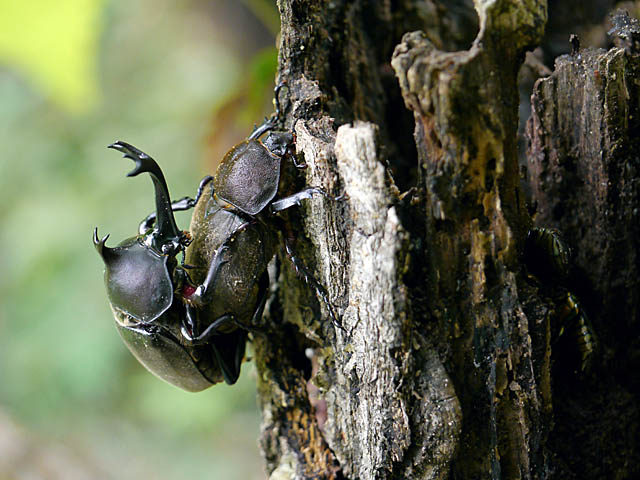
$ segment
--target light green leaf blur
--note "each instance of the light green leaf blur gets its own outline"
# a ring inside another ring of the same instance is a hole
[[[49,98],[58,105],[75,112],[85,112],[94,107],[100,98],[97,71],[97,50],[102,27],[100,16],[105,0],[0,0],[0,64],[9,64],[16,68]]]
[[[201,178],[212,171],[221,155],[208,153],[211,134],[225,129],[213,127],[215,119],[232,98],[267,107],[273,86],[275,55],[268,32],[257,40],[252,37],[261,25],[239,1],[216,2],[160,0],[0,0],[0,252],[0,418],[0,446],[11,444],[5,418],[16,424],[33,443],[22,464],[12,461],[4,472],[0,447],[0,479],[45,478],[75,480],[76,476],[37,475],[31,470],[41,465],[30,460],[40,454],[58,457],[64,451],[76,452],[76,465],[99,473],[78,478],[132,480],[137,477],[164,480],[189,478],[262,479],[256,439],[259,427],[253,364],[245,362],[240,380],[235,386],[219,385],[198,394],[186,393],[155,378],[135,360],[117,335],[103,284],[103,263],[93,248],[92,231],[97,226],[101,235],[110,233],[109,246],[135,234],[138,222],[154,209],[153,186],[147,177],[126,178],[131,163],[106,145],[124,139],[153,156],[164,170],[172,197],[193,196]],[[239,120],[236,138],[222,135],[216,148],[223,153],[252,130],[252,125],[270,112],[256,109],[247,116],[228,107]],[[177,219],[181,228],[188,228],[190,213],[181,211]],[[233,24],[221,14],[231,10],[236,14]]]

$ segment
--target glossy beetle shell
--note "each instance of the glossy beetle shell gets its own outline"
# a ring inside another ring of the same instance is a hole
[[[270,204],[269,213],[279,212],[323,191],[313,186],[273,202],[278,190],[282,158],[292,153],[294,137],[290,132],[273,132],[279,110],[276,100],[276,115],[255,130],[248,139],[232,148],[224,158],[214,178],[208,175],[201,182],[195,199],[186,198],[171,202],[164,174],[153,158],[130,144],[120,141],[109,146],[135,162],[136,166],[127,176],[149,173],[155,189],[156,211],[145,218],[139,226],[139,236],[127,240],[114,248],[105,247],[106,237],[100,240],[94,231],[94,244],[106,264],[105,281],[117,329],[127,347],[141,364],[159,378],[188,391],[199,391],[223,380],[232,385],[238,378],[247,340],[247,332],[258,330],[269,288],[268,264],[275,254],[280,224],[262,213]],[[326,302],[326,292],[295,257],[290,244],[285,242],[288,255],[297,270]],[[194,208],[189,234],[178,229],[173,212]],[[180,266],[176,257],[182,253],[184,257]],[[258,139],[270,130],[264,142]],[[339,324],[332,312],[333,324]]]
[[[262,280],[266,273],[267,264],[275,254],[276,240],[272,231],[259,221],[253,221],[248,225],[244,224],[248,221],[235,213],[221,208],[211,194],[211,187],[208,186],[193,212],[190,230],[197,233],[193,241],[186,251],[186,264],[207,267],[217,249],[232,236],[231,240],[227,242],[229,249],[226,263],[220,267],[220,271],[214,287],[215,294],[211,302],[200,309],[200,317],[203,324],[199,325],[200,331],[204,330],[213,320],[228,312],[233,312],[238,323],[249,326],[259,305],[264,286]],[[189,270],[192,280],[197,284],[201,282],[206,274],[206,267]],[[235,234],[236,230],[244,225],[246,226]],[[228,330],[232,330],[236,327],[229,326]]]
[[[173,288],[168,266],[169,256],[161,255],[144,245],[140,237],[132,237],[122,242],[116,247],[102,250],[105,263],[104,279],[109,299],[112,306],[121,311],[144,323],[153,322],[171,307],[173,300]]]
[[[214,181],[214,189],[218,198],[223,201],[250,215],[255,215],[264,209],[275,196],[277,192],[280,175],[281,160],[293,138],[292,134],[285,132],[274,132],[269,134],[264,144],[259,140],[253,139],[245,141],[235,146],[226,154],[217,170]]]
[[[207,346],[197,346],[180,343],[180,331],[174,327],[180,324],[177,313],[172,309],[160,318],[157,325],[151,325],[132,322],[130,317],[116,309],[112,309],[116,323],[116,328],[126,346],[140,363],[149,371],[161,379],[173,385],[188,391],[195,392],[200,391],[222,381],[222,374],[211,349]]]

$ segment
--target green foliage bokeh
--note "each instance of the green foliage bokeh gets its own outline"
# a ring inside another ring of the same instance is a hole
[[[126,140],[155,157],[164,169],[173,198],[192,195],[205,170],[203,147],[216,106],[235,93],[244,67],[238,57],[216,39],[214,22],[198,2],[142,1],[132,3],[101,0],[25,1],[0,0],[0,203],[0,246],[3,252],[0,263],[0,409],[46,441],[78,447],[105,472],[105,478],[186,478],[187,474],[207,478],[248,478],[260,469],[255,442],[258,420],[251,364],[245,364],[240,382],[234,387],[218,386],[199,394],[188,394],[161,382],[139,366],[121,342],[115,330],[102,283],[102,263],[91,245],[92,229],[98,225],[100,234],[111,233],[111,245],[135,233],[138,221],[154,208],[152,183],[146,178],[125,178],[131,166],[120,155],[104,148],[115,140]],[[275,54],[259,54],[254,77],[269,77],[274,70]],[[141,452],[125,464],[118,463],[130,451]],[[178,218],[183,229],[188,227],[188,213]],[[217,441],[214,432],[225,434]]]

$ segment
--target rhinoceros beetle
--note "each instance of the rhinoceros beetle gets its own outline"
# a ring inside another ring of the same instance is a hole
[[[112,248],[105,246],[108,235],[100,239],[95,229],[94,234],[94,245],[105,263],[105,284],[118,331],[127,347],[146,368],[159,377],[188,391],[198,391],[223,380],[233,384],[237,379],[246,343],[246,332],[239,329],[212,339],[206,344],[185,340],[181,331],[184,322],[195,322],[197,305],[205,304],[212,297],[220,267],[224,264],[228,246],[222,245],[210,263],[206,276],[201,284],[193,286],[183,262],[179,264],[176,257],[191,243],[191,236],[177,228],[172,211],[191,208],[196,201],[186,198],[171,205],[165,179],[157,163],[149,156],[125,142],[117,142],[110,146],[136,162],[136,168],[127,176],[135,176],[145,172],[150,174],[155,188],[156,214],[145,219],[140,226],[140,233]],[[227,317],[213,319],[223,324]]]
[[[201,182],[194,200],[188,197],[171,203],[164,176],[158,164],[142,151],[122,141],[109,145],[137,164],[128,176],[150,173],[155,189],[156,210],[140,223],[137,236],[125,240],[115,247],[106,247],[108,235],[100,239],[95,229],[93,241],[105,264],[105,284],[118,331],[127,347],[147,369],[163,380],[189,391],[199,391],[223,380],[230,385],[237,380],[244,354],[248,331],[255,331],[262,315],[269,287],[267,265],[276,252],[280,222],[272,215],[318,193],[326,195],[320,188],[308,187],[293,195],[276,200],[282,158],[289,155],[293,146],[293,136],[286,132],[271,132],[263,143],[258,138],[275,127],[280,108],[276,99],[276,114],[266,121],[244,142],[234,147],[224,158],[215,176],[207,176]],[[329,303],[326,291],[311,275],[294,254],[290,239],[285,235],[285,249],[297,272],[312,286],[327,305],[333,324],[342,328]],[[189,234],[178,229],[172,212],[194,208]]]

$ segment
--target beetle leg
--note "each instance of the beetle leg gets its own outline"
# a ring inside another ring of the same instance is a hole
[[[248,140],[254,140],[258,138],[268,131],[273,130],[277,125],[278,118],[275,115],[267,119],[266,117],[262,124],[254,129],[254,130],[248,138]]]
[[[225,314],[219,317],[206,328],[204,332],[197,334],[194,330],[197,323],[195,317],[197,316],[197,312],[196,308],[187,304],[186,309],[187,313],[186,320],[181,327],[181,332],[184,338],[194,345],[199,345],[207,343],[215,336],[224,335],[218,331],[220,327],[230,323],[234,324],[234,318],[233,314]]]
[[[274,96],[275,110],[274,114],[270,117],[265,119],[263,123],[259,126],[254,129],[254,130],[248,138],[248,140],[254,140],[258,138],[268,131],[273,130],[277,125],[280,119],[281,115],[281,108],[279,98],[279,93],[283,86],[286,86],[286,82],[281,82],[274,88]]]
[[[285,251],[287,256],[291,262],[297,274],[304,279],[306,283],[312,287],[325,304],[329,312],[333,325],[338,328],[346,332],[346,330],[338,319],[328,298],[328,293],[322,284],[315,279],[304,264],[295,254],[293,247],[293,242],[289,235],[286,235],[286,229],[283,233],[285,247]]]
[[[211,292],[213,284],[214,284],[221,266],[228,262],[224,257],[224,255],[229,249],[228,242],[232,242],[237,234],[245,230],[253,221],[253,220],[239,226],[227,240],[218,248],[210,265],[205,279],[203,283],[197,287],[193,295],[188,298],[195,303],[201,305],[209,302],[209,292]]]
[[[186,304],[186,315],[181,328],[181,332],[184,338],[193,344],[198,345],[206,343],[210,341],[216,336],[226,335],[226,333],[218,333],[220,327],[229,324],[236,326],[245,331],[264,335],[262,329],[253,327],[260,319],[263,313],[268,294],[269,280],[268,274],[266,271],[261,277],[259,281],[259,295],[258,304],[252,318],[250,326],[236,320],[234,314],[225,314],[218,318],[211,324],[202,333],[198,334],[195,330],[198,323],[196,318],[198,313],[197,309],[192,305]]]
[[[251,324],[252,326],[258,324],[263,314],[266,302],[268,296],[269,286],[269,275],[266,270],[259,280],[259,298],[258,305],[252,317]],[[262,329],[254,327],[248,328],[244,328],[252,333],[264,334]]]
[[[195,205],[201,197],[205,188],[207,184],[213,181],[214,177],[210,175],[206,175],[201,181],[198,187],[195,199],[193,201],[193,206],[196,206]]]
[[[185,304],[185,316],[182,322],[181,329],[181,333],[183,337],[191,342],[193,342],[194,333],[196,329],[197,321],[197,311],[192,305]]]
[[[317,187],[308,187],[294,194],[272,202],[270,205],[270,209],[271,213],[276,213],[296,205],[300,205],[300,202],[305,199],[310,199],[315,194],[320,194],[328,198],[333,198],[322,189]]]
[[[309,165],[305,162],[307,161],[298,162],[298,161],[295,154],[291,154],[290,156],[295,167],[301,169],[306,169],[308,166]]]
[[[213,180],[214,176],[205,176],[201,181],[197,190],[196,196],[194,199],[187,196],[179,200],[173,201],[171,204],[171,211],[185,211],[193,208],[201,197],[205,186]],[[139,225],[138,234],[143,235],[152,228],[156,220],[157,215],[156,212],[151,212]]]
[[[231,237],[217,249],[211,262],[204,282],[188,294],[183,296],[186,303],[199,307],[210,302],[210,296],[212,291],[220,269],[228,260],[225,259],[225,254],[229,249],[227,242],[234,241],[234,236],[243,231],[252,223],[248,222],[238,227],[233,233]]]
[[[198,306],[208,303],[209,298],[208,298],[219,272],[221,266],[228,262],[224,257],[224,254],[228,251],[229,247],[224,243],[216,252],[208,270],[207,275],[203,283],[197,287],[193,293],[188,297],[186,298],[188,302]]]
[[[237,330],[220,337],[211,343],[212,350],[222,372],[225,382],[230,385],[234,384],[238,379],[240,372],[242,360],[244,356],[246,343],[246,332],[242,330]]]
[[[286,81],[282,81],[275,86],[274,92],[275,114],[274,114],[278,119],[281,115],[281,107],[279,99],[280,90],[285,86],[287,86],[287,82]]]

